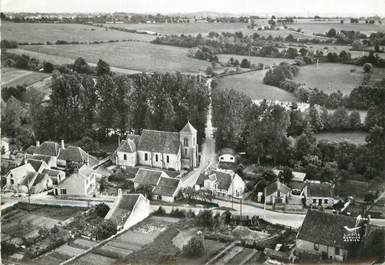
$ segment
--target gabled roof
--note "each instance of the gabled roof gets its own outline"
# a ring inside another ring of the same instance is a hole
[[[177,189],[179,185],[180,181],[180,179],[176,179],[165,177],[161,177],[159,182],[158,184],[153,191],[153,194],[158,195],[164,196],[168,196],[170,197],[174,196],[175,192]]]
[[[79,183],[79,185],[83,183],[81,182],[85,180],[94,172],[93,169],[86,165],[84,165],[78,170],[79,171],[72,174],[72,175],[64,179],[59,185],[59,187],[67,185],[67,183]]]
[[[133,181],[138,184],[143,185],[150,185],[155,186],[157,185],[162,174],[166,174],[164,172],[156,170],[140,168],[137,172]]]
[[[224,148],[220,150],[220,155],[226,155],[224,154],[235,156],[236,154],[236,152],[231,148]]]
[[[78,163],[88,163],[89,161],[90,165],[98,164],[97,163],[97,159],[90,155],[81,148],[80,147],[72,146],[68,146],[68,147],[61,151],[58,157],[58,159],[62,160],[75,162]]]
[[[268,196],[272,194],[277,191],[279,191],[284,194],[286,194],[290,193],[290,188],[283,183],[282,183],[278,180],[276,180],[276,181],[272,183],[267,186],[266,187],[266,196]]]
[[[58,175],[62,172],[64,173],[63,171],[59,170],[52,169],[46,168],[44,169],[43,169],[42,173],[45,174],[49,175],[50,177],[54,177]]]
[[[179,131],[182,133],[190,133],[192,134],[197,132],[197,130],[191,125],[189,121],[188,121],[184,127],[183,126],[182,130]]]
[[[41,160],[43,161],[48,165],[52,158],[51,156],[43,155],[34,155],[33,154],[32,159],[37,160]]]
[[[133,141],[136,146],[138,146],[139,141],[141,136],[140,135],[132,134],[128,134],[127,136],[127,140],[129,140]]]
[[[25,151],[27,154],[31,154],[31,155],[35,153],[36,147],[37,146],[32,145],[28,147]]]
[[[303,182],[306,176],[306,173],[300,172],[292,171],[293,179],[291,180],[295,181],[299,181]],[[273,169],[274,174],[278,176],[281,171],[282,173],[282,170]]]
[[[28,175],[30,173],[34,173],[36,172],[32,166],[31,164],[27,163],[15,168],[10,170],[11,173],[17,178],[24,177]]]
[[[332,186],[328,183],[313,183],[311,182],[307,184],[308,186],[308,196],[315,197],[332,197]]]
[[[27,163],[31,164],[35,171],[39,171],[39,170],[42,166],[47,167],[49,166],[42,160],[30,159],[29,160],[28,158]]]
[[[144,151],[164,153],[173,154],[178,154],[180,147],[180,140],[179,133],[175,132],[158,131],[152,130],[143,130],[136,150]]]
[[[125,140],[123,140],[117,149],[118,152],[122,152],[131,153],[136,152],[136,146],[133,140],[129,139]]]
[[[232,178],[231,174],[224,172],[218,171],[214,171],[213,174],[215,174],[217,185],[218,189],[224,190],[228,190],[232,182]]]
[[[50,176],[46,174],[40,173],[36,173],[36,178],[35,178],[32,186],[34,186],[40,183],[43,179],[47,177],[50,178]]]
[[[146,199],[140,194],[120,194],[117,198],[117,203],[116,207],[111,208],[107,215],[106,214],[106,219],[112,220],[119,226],[124,224],[131,214],[138,200],[142,199]]]
[[[303,240],[328,246],[337,247],[346,249],[347,245],[343,239],[345,234],[349,234],[347,230],[343,227],[347,226],[349,228],[354,228],[356,223],[356,219],[349,216],[333,214],[309,209],[306,215],[302,225],[298,233],[297,238]]]
[[[45,141],[47,142],[43,142],[40,146],[36,147],[35,152],[35,154],[50,156],[54,156],[57,157],[59,153],[60,149],[60,147],[58,143],[49,141]]]
[[[30,188],[32,187],[38,174],[39,173],[33,172],[29,172],[21,182],[20,184],[26,186],[28,186]]]

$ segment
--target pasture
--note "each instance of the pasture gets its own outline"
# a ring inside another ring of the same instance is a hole
[[[247,28],[248,24],[246,23],[204,23],[198,22],[196,23],[188,23],[150,24],[117,24],[113,25],[109,24],[105,24],[106,27],[111,26],[134,30],[154,32],[165,35],[175,35],[184,34],[184,35],[207,34],[210,32],[219,32],[217,33],[226,32],[234,32],[241,31],[246,33],[250,33],[250,29]]]
[[[270,66],[273,65],[278,65],[282,62],[294,63],[294,60],[281,58],[258,57],[254,56],[245,56],[229,54],[219,54],[218,57],[220,62],[224,63],[228,62],[231,58],[236,59],[240,62],[245,58],[251,62],[253,64],[257,65],[260,63]]]
[[[56,63],[65,63],[72,62],[79,57],[83,57],[87,62],[96,63],[100,58],[115,67],[139,71],[180,72],[195,73],[206,70],[209,65],[207,61],[200,60],[188,57],[188,49],[184,48],[140,42],[121,42],[119,43],[98,44],[86,45],[40,45],[24,46],[23,49],[37,53],[40,53],[42,58],[46,57],[48,61],[50,56],[54,56]],[[62,57],[65,60],[61,61]]]
[[[239,92],[241,92],[247,95],[253,99],[259,99],[276,100],[292,102],[298,102],[294,95],[282,89],[272,86],[266,85],[262,82],[264,75],[263,71],[254,71],[241,74],[232,75],[221,78],[217,80],[218,88],[223,89],[233,89]]]
[[[311,51],[321,51],[325,54],[331,53],[331,52],[335,53],[340,54],[340,52],[345,51],[350,53],[352,58],[355,58],[360,57],[365,55],[366,57],[369,53],[370,52],[362,51],[351,51],[351,46],[345,45],[332,45],[314,44],[310,44],[305,46]],[[381,57],[381,58],[385,58],[385,53],[374,53]]]
[[[348,65],[335,63],[320,63],[318,67],[314,64],[315,65],[310,65],[302,66],[298,74],[294,79],[295,80],[301,83],[305,83],[309,87],[313,88],[317,88],[329,94],[338,90],[339,90],[346,95],[350,93],[353,89],[361,84],[364,75],[361,67],[356,66],[352,65]]]
[[[322,133],[315,134],[317,141],[324,140],[332,142],[341,142],[345,141],[360,145],[365,144],[365,139],[368,134],[365,132],[326,132]]]
[[[83,42],[119,40],[127,40],[150,41],[155,37],[153,35],[130,33],[86,25],[80,24],[64,24],[42,23],[19,23],[3,22],[1,28],[1,39],[14,40],[20,43],[39,43],[54,42],[58,40],[64,40],[70,42],[74,41]]]
[[[35,83],[43,80],[50,76],[49,75],[49,74],[24,70],[16,69],[17,68],[2,67],[1,70],[1,86],[3,87],[7,86],[7,87],[20,85],[24,85],[29,86]]]

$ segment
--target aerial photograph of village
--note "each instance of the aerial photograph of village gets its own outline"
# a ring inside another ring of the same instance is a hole
[[[1,249],[1,265],[244,265],[325,264],[385,264],[385,0],[107,0],[1,0],[1,146]]]

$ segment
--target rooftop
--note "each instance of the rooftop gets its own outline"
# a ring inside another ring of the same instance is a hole
[[[153,191],[153,194],[157,195],[166,196],[172,197],[177,189],[179,185],[180,181],[179,179],[175,179],[166,177],[161,177],[159,182],[158,184]]]
[[[49,141],[45,141],[47,142],[43,142],[40,146],[36,147],[35,152],[35,154],[50,156],[58,156],[60,149],[60,147],[58,143]]]
[[[328,183],[313,183],[311,182],[307,184],[308,186],[308,196],[317,197],[332,197],[332,186]]]
[[[149,185],[156,186],[158,183],[160,178],[164,173],[161,171],[150,169],[148,169],[140,168],[137,172],[134,179],[134,182],[138,184],[145,185]]]
[[[229,155],[235,156],[236,155],[236,151],[235,153],[234,149],[230,148],[224,148],[220,150],[220,155],[228,154]]]
[[[122,141],[117,149],[118,152],[122,152],[131,153],[136,152],[136,146],[133,140],[129,139]]]
[[[173,154],[178,154],[180,147],[180,140],[179,133],[175,132],[158,131],[152,130],[143,130],[136,150],[144,151],[164,153]]]
[[[277,191],[279,191],[284,194],[288,194],[290,192],[290,188],[286,185],[278,180],[276,180],[276,181],[272,183],[267,186],[266,187],[266,196],[268,196],[272,194]]]

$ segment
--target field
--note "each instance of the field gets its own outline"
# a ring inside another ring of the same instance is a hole
[[[35,72],[17,69],[15,68],[2,67],[1,70],[1,87],[10,86],[24,85],[29,86],[50,76],[49,75],[45,73]]]
[[[359,31],[364,33],[368,33],[381,31],[384,32],[385,30],[385,25],[383,24],[366,24],[362,23],[358,24],[351,24],[346,22],[343,24],[339,23],[319,22],[314,21],[313,23],[299,23],[290,25],[290,27],[300,28],[301,29],[306,33],[310,34],[317,33],[321,33],[321,34],[325,33],[330,30],[329,29],[333,28],[337,30],[337,31],[344,30],[350,30]]]
[[[339,132],[341,133],[333,132],[327,132],[323,133],[316,134],[317,141],[324,140],[330,141],[333,142],[338,142],[347,141],[356,144],[366,144],[365,139],[368,134],[364,132]]]
[[[154,32],[167,35],[178,34],[192,35],[200,33],[202,34],[206,34],[210,32],[219,32],[217,33],[226,32],[235,32],[240,31],[248,33],[251,31],[247,28],[248,24],[246,23],[177,23],[175,24],[114,24],[105,24],[106,27],[111,26],[124,28],[129,29]]]
[[[278,100],[282,101],[297,102],[296,98],[292,94],[281,89],[276,87],[263,84],[262,80],[263,78],[263,71],[255,71],[246,73],[234,75],[224,77],[217,80],[219,89],[234,89],[247,95],[253,99],[257,99]]]
[[[305,46],[312,51],[317,51],[315,50],[323,51],[327,51],[326,54],[332,52],[339,54],[343,50],[350,53],[352,57],[353,58],[362,57],[360,56],[366,55],[366,57],[369,53],[370,52],[355,51],[351,51],[351,46],[345,45],[332,45],[314,44],[310,44]],[[379,57],[384,58],[385,58],[385,53],[374,53],[377,54]]]
[[[251,63],[257,65],[260,63],[262,63],[266,65],[277,65],[284,61],[285,62],[291,63],[295,61],[290,59],[276,58],[263,57],[249,56],[245,56],[229,54],[219,54],[218,57],[220,62],[224,63],[228,62],[230,58],[238,59],[239,63],[240,62],[245,58],[248,59]]]
[[[207,61],[200,60],[188,57],[188,49],[163,45],[157,45],[149,43],[137,42],[126,42],[122,43],[95,44],[89,45],[42,45],[24,46],[23,49],[43,54],[42,58],[47,57],[46,61],[51,59],[45,55],[55,56],[56,63],[60,63],[60,58],[65,58],[62,63],[72,62],[77,58],[81,56],[88,62],[96,63],[99,59],[103,59],[112,66],[122,68],[140,71],[148,71],[171,72],[175,71],[193,73],[204,71],[209,64]],[[20,53],[21,49],[17,51]]]
[[[26,42],[27,43],[46,43],[47,41],[54,42],[58,40],[85,42],[98,41],[121,40],[128,40],[151,41],[155,37],[145,34],[138,34],[106,29],[87,25],[75,24],[60,24],[38,23],[16,23],[6,22],[1,24],[1,39],[14,40],[20,43]]]
[[[318,70],[316,65],[309,65],[301,67],[298,75],[294,79],[299,82],[304,83],[308,86],[312,88],[317,88],[329,93],[339,90],[344,94],[349,94],[351,90],[360,85],[363,79],[363,75],[362,68],[357,66],[340,64],[330,63],[323,63],[318,65]],[[351,68],[355,70],[354,72],[351,72]]]

